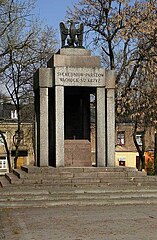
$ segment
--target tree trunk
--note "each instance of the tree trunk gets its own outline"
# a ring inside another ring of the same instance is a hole
[[[9,171],[10,172],[12,172],[11,161],[10,157],[10,153],[6,139],[2,131],[0,129],[0,134],[3,140],[6,152],[7,156],[7,160]]]
[[[143,171],[141,170],[145,168],[145,155],[144,157],[145,148],[144,139],[145,129],[142,137],[142,147],[139,146],[136,139],[137,127],[137,121],[135,124],[133,135],[133,140],[136,148],[139,154],[140,165],[140,169],[137,170]]]
[[[15,134],[16,136],[14,143],[15,145],[15,150],[14,165],[15,170],[17,167],[17,162],[19,154],[19,147],[21,140],[21,124],[20,111],[20,107],[18,93],[17,91],[16,96],[16,106],[17,116],[17,120],[18,128]],[[19,89],[19,84],[18,87]]]

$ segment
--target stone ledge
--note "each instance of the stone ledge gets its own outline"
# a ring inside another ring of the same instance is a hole
[[[78,56],[58,55],[56,54],[48,61],[47,65],[49,68],[58,67],[90,67],[100,67],[100,61],[99,57],[93,56]]]
[[[77,55],[82,56],[89,56],[91,55],[91,51],[83,48],[61,48],[57,53],[57,54],[64,55],[71,55],[69,56],[74,55],[75,55],[79,56]]]

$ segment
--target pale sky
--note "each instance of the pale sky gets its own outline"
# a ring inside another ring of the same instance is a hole
[[[60,22],[65,20],[65,18],[67,7],[72,7],[74,3],[76,3],[79,1],[77,0],[37,0],[36,5],[36,13],[39,13],[40,18],[43,19],[44,19],[45,23],[51,26],[59,32],[59,24]]]
[[[65,20],[66,11],[67,7],[72,7],[74,3],[76,3],[79,1],[77,0],[36,0],[36,7],[34,11],[33,12],[38,16],[39,14],[40,19],[44,20],[44,21],[45,24],[54,27],[52,28],[56,30],[56,35],[59,41],[60,41],[60,37],[59,24],[60,22]],[[3,90],[3,84],[2,86],[0,82],[0,90]]]

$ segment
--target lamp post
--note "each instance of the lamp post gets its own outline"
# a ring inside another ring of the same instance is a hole
[[[19,145],[21,141],[23,138],[23,131],[21,131],[17,130],[16,132],[15,130],[15,133],[13,137],[13,142],[15,146]]]

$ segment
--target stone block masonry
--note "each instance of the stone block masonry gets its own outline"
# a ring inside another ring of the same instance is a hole
[[[89,166],[91,165],[89,153],[90,139],[90,94],[96,94],[96,167],[114,166],[115,140],[115,80],[114,71],[106,70],[100,66],[100,58],[97,56],[91,56],[91,52],[85,49],[71,48],[61,48],[59,52],[53,55],[48,62],[47,68],[40,68],[34,76],[34,83],[36,118],[36,161],[38,166],[48,166],[63,167],[67,165],[72,166]],[[77,156],[74,161],[70,161],[72,155]],[[84,148],[81,147],[83,142],[84,142]]]

